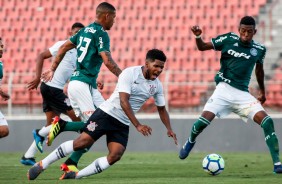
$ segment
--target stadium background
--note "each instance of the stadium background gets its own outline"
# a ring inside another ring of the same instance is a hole
[[[281,45],[282,17],[281,12],[282,0],[142,0],[107,0],[117,8],[116,22],[109,32],[111,40],[111,50],[113,58],[122,69],[129,66],[143,64],[146,51],[152,48],[162,49],[168,57],[165,69],[160,78],[163,82],[169,110],[172,114],[173,124],[181,144],[186,138],[194,120],[198,117],[207,99],[211,94],[215,86],[213,78],[219,67],[220,52],[209,51],[203,52],[197,51],[194,38],[189,28],[198,23],[203,29],[203,39],[206,41],[217,35],[232,31],[236,33],[240,19],[243,15],[250,15],[256,18],[258,32],[254,39],[264,44],[268,49],[264,65],[266,77],[267,101],[265,106],[269,113],[275,116],[278,137],[282,140],[280,132],[281,128],[282,84]],[[0,34],[5,45],[5,51],[3,55],[4,71],[3,88],[12,96],[8,102],[0,101],[1,110],[8,119],[11,132],[10,136],[0,141],[0,151],[10,151],[25,150],[32,139],[31,130],[44,125],[44,115],[41,109],[41,96],[39,90],[33,91],[27,91],[26,84],[35,74],[35,58],[42,51],[48,48],[57,41],[66,39],[69,29],[74,22],[80,22],[87,25],[95,20],[95,8],[102,1],[92,0],[0,0]],[[233,119],[216,120],[217,126],[212,126],[200,137],[199,146],[197,145],[195,150],[210,150],[219,149],[233,151],[237,150],[254,151],[267,151],[266,145],[262,145],[263,134],[259,126],[252,124],[246,125],[234,117]],[[140,117],[144,123],[148,122],[154,129],[154,134],[148,147],[148,142],[141,138],[135,130],[131,131],[132,141],[129,148],[133,150],[158,150],[177,150],[172,142],[166,145],[169,140],[164,137],[165,132],[162,126],[158,126],[159,122],[152,100],[149,100],[142,109]],[[105,88],[101,93],[107,99],[114,89],[117,78],[113,75],[103,66],[100,76],[105,81]],[[252,94],[257,95],[257,86],[254,76],[250,88]],[[43,68],[48,68],[52,60],[46,60]],[[21,135],[27,139],[20,142],[16,138]],[[210,144],[210,139],[215,140],[216,144]],[[243,146],[239,144],[240,140],[245,141]]]

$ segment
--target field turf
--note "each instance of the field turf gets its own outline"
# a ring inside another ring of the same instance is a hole
[[[122,159],[117,163],[102,173],[78,180],[71,180],[59,181],[58,179],[62,173],[59,169],[59,165],[64,159],[56,162],[46,170],[34,181],[28,181],[26,176],[27,170],[31,167],[21,165],[19,161],[23,153],[0,153],[0,184],[31,183],[49,184],[52,183],[78,183],[109,184],[191,184],[195,183],[200,184],[261,184],[282,183],[282,175],[272,173],[273,168],[269,154],[265,153],[218,153],[225,159],[225,169],[219,176],[211,176],[204,172],[201,164],[203,158],[209,153],[192,153],[185,161],[178,159],[177,153],[170,153],[164,152],[160,153],[152,152],[154,153],[142,152],[138,153],[134,152],[126,152]],[[90,163],[96,158],[106,154],[90,152],[82,157],[79,168],[84,167]],[[44,158],[46,154],[38,154],[37,160]]]

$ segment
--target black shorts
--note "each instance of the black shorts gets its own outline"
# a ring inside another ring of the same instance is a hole
[[[41,93],[43,100],[43,112],[48,112],[52,111],[58,113],[66,113],[66,111],[72,110],[68,97],[64,94],[63,90],[53,87],[49,86],[42,82],[40,88]]]
[[[118,120],[111,116],[106,113],[99,108],[95,110],[95,111],[91,116],[82,131],[90,135],[96,142],[101,136],[106,135],[107,144],[111,142],[116,142],[121,144],[126,148],[128,140],[129,132],[129,126],[126,125],[122,123]]]

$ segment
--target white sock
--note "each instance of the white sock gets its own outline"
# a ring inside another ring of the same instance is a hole
[[[45,126],[40,129],[38,133],[40,136],[45,137],[47,136],[51,128],[51,125],[50,125],[46,127]]]
[[[36,146],[35,141],[33,141],[33,142],[30,146],[26,153],[24,155],[25,158],[33,158],[35,155],[37,151],[38,150]]]
[[[46,157],[42,160],[42,163],[43,169],[46,169],[49,165],[58,160],[65,157],[69,154],[73,152],[73,140],[71,140],[63,143],[51,153]]]
[[[105,157],[102,157],[97,159],[92,163],[85,168],[79,171],[77,174],[76,178],[79,179],[79,178],[91,175],[100,173],[104,170],[108,168],[110,166],[108,162],[106,155]]]

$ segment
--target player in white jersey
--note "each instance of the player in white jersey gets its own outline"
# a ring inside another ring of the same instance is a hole
[[[7,122],[4,116],[1,112],[0,110],[0,138],[2,138],[8,136],[9,132],[9,130]],[[3,64],[1,60],[0,63],[0,95],[4,100],[8,100],[10,97],[7,93],[2,90],[1,86],[3,75]],[[3,54],[4,48],[4,44],[2,43],[2,39],[0,36],[0,57],[1,59]]]
[[[111,166],[121,158],[127,146],[130,122],[136,127],[137,131],[141,133],[145,136],[149,136],[152,130],[149,126],[141,124],[136,117],[135,114],[150,97],[154,98],[160,117],[160,118],[167,129],[167,135],[173,138],[176,145],[177,142],[176,136],[171,127],[169,116],[165,106],[165,102],[162,85],[157,77],[160,75],[163,70],[166,59],[165,55],[162,51],[155,49],[148,51],[146,55],[146,62],[144,66],[131,67],[126,69],[120,74],[116,88],[111,97],[102,104],[100,106],[92,115],[84,127],[81,135],[76,140],[68,141],[62,144],[44,159],[33,166],[28,172],[28,179],[33,180],[37,178],[40,173],[44,170],[52,163],[76,150],[88,148],[94,144],[101,136],[106,135],[107,137],[107,144],[109,152],[107,156],[101,157],[97,159],[87,167],[78,172],[68,171],[70,172],[65,172],[61,179],[76,179],[99,173]]]
[[[52,118],[58,116],[62,113],[67,115],[74,121],[78,121],[81,119],[75,115],[74,111],[71,106],[68,98],[63,91],[65,85],[74,71],[76,67],[77,52],[75,48],[67,52],[54,75],[53,79],[48,82],[42,82],[40,88],[41,93],[43,100],[43,110],[46,115],[46,125],[40,129],[33,130],[33,135],[35,140],[21,159],[20,162],[25,165],[33,165],[36,163],[34,157],[34,156],[37,151],[37,149],[41,152],[43,152],[43,142],[49,131],[51,127],[49,126],[52,122]],[[28,90],[36,89],[39,85],[41,76],[44,59],[50,58],[56,56],[59,49],[66,41],[66,40],[62,41],[58,41],[51,47],[47,50],[39,54],[36,60],[37,61],[36,70],[36,77],[32,81],[28,83]],[[71,36],[77,33],[84,25],[80,23],[74,23],[71,28],[70,35]]]

